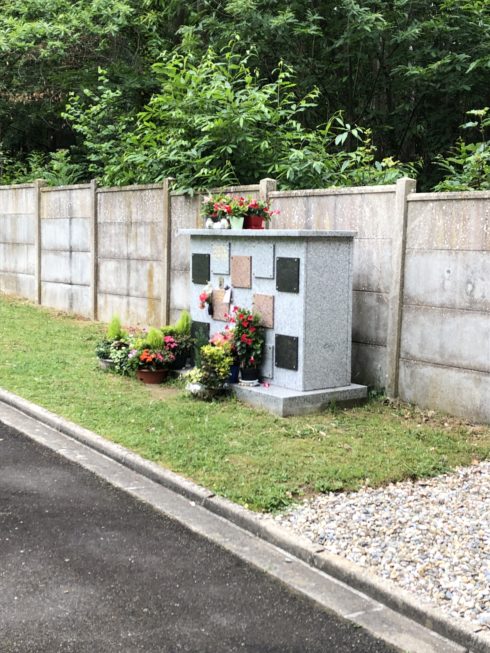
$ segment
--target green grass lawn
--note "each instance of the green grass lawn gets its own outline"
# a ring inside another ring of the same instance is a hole
[[[104,326],[32,306],[26,302],[0,296],[0,386],[36,403],[193,480],[232,500],[256,510],[274,510],[312,492],[356,489],[364,485],[376,486],[404,479],[435,475],[458,465],[465,465],[488,456],[490,451],[490,427],[473,425],[448,417],[420,411],[407,405],[389,402],[378,396],[362,407],[346,410],[335,409],[313,416],[284,419],[243,406],[233,399],[206,403],[189,398],[178,386],[148,387],[133,379],[127,379],[100,371],[93,353],[95,345],[105,331]]]

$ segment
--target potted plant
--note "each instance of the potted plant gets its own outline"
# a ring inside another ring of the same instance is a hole
[[[209,342],[214,346],[223,348],[231,355],[232,359],[229,372],[228,383],[238,383],[239,377],[239,360],[237,356],[236,348],[234,338],[233,330],[230,330],[228,324],[225,330],[217,333],[212,336]]]
[[[270,211],[269,203],[265,201],[254,199],[253,200],[249,199],[246,208],[244,224],[244,229],[264,229],[264,223],[268,224],[271,218],[276,212]]]
[[[156,384],[161,383],[167,378],[170,366],[175,359],[175,355],[173,352],[176,346],[175,341],[171,336],[163,336],[161,332],[155,328],[151,328],[145,338],[139,339],[135,348],[130,351],[129,355],[130,359],[135,360],[137,365],[136,374],[138,379],[147,384]]]
[[[194,340],[191,336],[191,318],[190,313],[186,310],[182,310],[178,321],[173,325],[162,327],[161,331],[164,337],[171,336],[177,345],[172,349],[176,359],[171,363],[170,368],[175,370],[179,370],[185,367],[192,354]]]
[[[95,353],[98,359],[100,367],[105,370],[114,368],[114,363],[113,352],[128,346],[127,341],[128,334],[122,327],[120,318],[116,315],[114,315],[108,325],[105,338],[98,343],[95,349]]]
[[[260,365],[262,361],[264,341],[264,334],[263,329],[260,324],[260,316],[242,307],[235,306],[231,315],[227,316],[228,327],[233,333],[233,339],[236,352],[236,356],[239,362],[241,381],[254,385],[258,384]]]
[[[233,362],[233,358],[228,348],[218,347],[208,343],[200,348],[200,367],[190,371],[186,376],[188,382],[186,389],[194,395],[203,398],[211,398],[222,392],[229,377],[230,366]]]
[[[226,228],[239,229],[243,228],[244,221],[247,210],[248,202],[245,198],[240,196],[220,195],[209,195],[203,198],[202,210],[202,214],[206,228]]]

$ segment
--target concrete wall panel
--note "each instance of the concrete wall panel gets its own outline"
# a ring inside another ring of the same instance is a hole
[[[0,292],[21,297],[25,297],[31,301],[35,299],[35,287],[34,276],[17,273],[0,272]]]
[[[34,244],[34,220],[32,214],[0,214],[0,242],[6,243],[27,244]]]
[[[102,293],[98,293],[99,319],[102,321],[109,322],[113,315],[119,315],[124,324],[136,326],[143,326],[147,325],[160,326],[159,322],[160,310],[160,301],[151,299],[128,297]]]
[[[34,274],[35,263],[34,256],[34,249],[32,245],[0,243],[0,271],[9,273]]]
[[[85,286],[70,285],[58,283],[42,282],[41,287],[41,295],[43,305],[49,306],[57,309],[87,317],[89,317],[91,308],[89,287]]]
[[[353,341],[360,343],[382,346],[386,346],[386,341],[388,314],[388,305],[386,295],[378,293],[364,292],[353,291],[352,337]]]
[[[425,408],[435,409],[457,415],[471,420],[490,423],[490,374],[456,368],[435,366],[402,360],[400,367],[400,398]]]
[[[50,219],[44,218],[41,222],[41,238],[43,250],[79,251],[90,252],[90,220],[87,218],[68,218]]]
[[[272,228],[313,229],[331,229],[352,230],[356,231],[359,238],[391,238],[392,232],[392,219],[395,209],[395,186],[391,186],[384,192],[373,192],[356,188],[350,189],[343,189],[341,194],[338,190],[325,191],[321,194],[316,191],[309,191],[275,192],[271,193],[273,209],[281,211],[279,215],[273,217]]]
[[[98,287],[100,292],[105,293],[119,295],[125,295],[135,297],[147,297],[153,299],[159,299],[161,291],[161,276],[160,272],[161,266],[160,262],[142,261],[115,259],[109,260],[101,260],[99,263],[99,276]]]
[[[364,344],[352,342],[352,382],[364,384],[376,388],[384,388],[386,385],[386,348],[373,345]]]
[[[410,306],[405,306],[403,316],[401,358],[443,365],[447,365],[486,372],[490,372],[490,314],[473,311],[463,311],[441,308]]]
[[[48,219],[83,218],[89,218],[92,212],[92,194],[90,186],[80,186],[79,188],[71,187],[51,189],[43,189],[41,192],[41,217]]]
[[[359,290],[375,292],[388,293],[390,289],[392,261],[391,250],[391,239],[360,239],[356,238],[354,242],[353,287],[354,290]]]
[[[485,252],[481,251],[441,250],[430,251],[416,250],[410,250],[407,254],[405,270],[405,302],[409,304],[431,305],[441,307],[486,311],[490,311],[490,251]]]
[[[161,223],[106,223],[99,224],[99,257],[104,258],[142,259],[161,260],[163,240]]]
[[[90,254],[86,252],[43,251],[41,258],[41,275],[42,281],[67,284],[82,285],[90,286]]]
[[[0,187],[0,214],[11,214],[15,215],[22,214],[28,214],[33,213],[33,209],[35,200],[35,188],[31,185],[22,185],[15,187]]]
[[[170,300],[171,310],[176,310],[180,312],[180,310],[185,309],[189,310],[189,301],[188,297],[189,293],[190,273],[189,270],[171,270],[171,296]]]
[[[454,250],[490,250],[490,199],[478,199],[478,193],[465,194],[468,199],[459,199],[463,194],[455,193],[452,199],[447,198],[447,194],[443,194],[444,199],[439,199],[437,194],[417,196],[408,202],[408,209],[407,248],[414,249],[435,250],[439,249]]]
[[[98,203],[98,218],[100,223],[111,222],[127,223],[154,222],[161,223],[163,214],[163,191],[161,186],[157,188],[126,190],[108,190],[102,189],[97,193]]]

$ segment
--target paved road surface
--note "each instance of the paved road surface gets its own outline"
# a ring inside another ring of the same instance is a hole
[[[353,625],[330,614],[243,561],[97,478],[91,473],[41,447],[0,423],[0,653],[92,653],[132,652],[156,653],[179,652],[214,653],[248,652],[261,653],[393,653],[393,649]]]

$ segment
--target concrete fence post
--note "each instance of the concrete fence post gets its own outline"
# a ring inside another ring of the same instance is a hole
[[[259,200],[267,202],[269,199],[270,193],[277,189],[277,180],[270,178],[265,178],[260,180],[259,187]],[[270,222],[266,222],[266,229],[270,228]]]
[[[91,317],[94,321],[98,319],[98,208],[97,185],[96,180],[92,180],[90,185],[91,199],[90,241],[91,266],[90,273],[90,291]]]
[[[35,268],[34,274],[35,282],[35,300],[39,306],[42,302],[42,285],[41,281],[42,271],[42,252],[41,219],[41,197],[42,187],[46,185],[45,181],[41,179],[36,179],[33,184],[35,197],[34,206],[34,238]]]
[[[171,270],[172,225],[171,206],[171,188],[174,178],[165,178],[162,185],[163,199],[162,226],[162,242],[161,265],[161,293],[160,322],[161,326],[169,324],[170,320],[170,296],[171,288],[170,284]]]
[[[407,196],[416,191],[416,181],[408,178],[402,178],[397,181],[396,188],[395,213],[393,217],[392,260],[392,269],[391,282],[388,300],[387,356],[387,375],[386,392],[388,397],[394,398],[398,396],[399,374],[401,339],[402,317],[404,289],[404,272],[406,248],[408,205]]]

